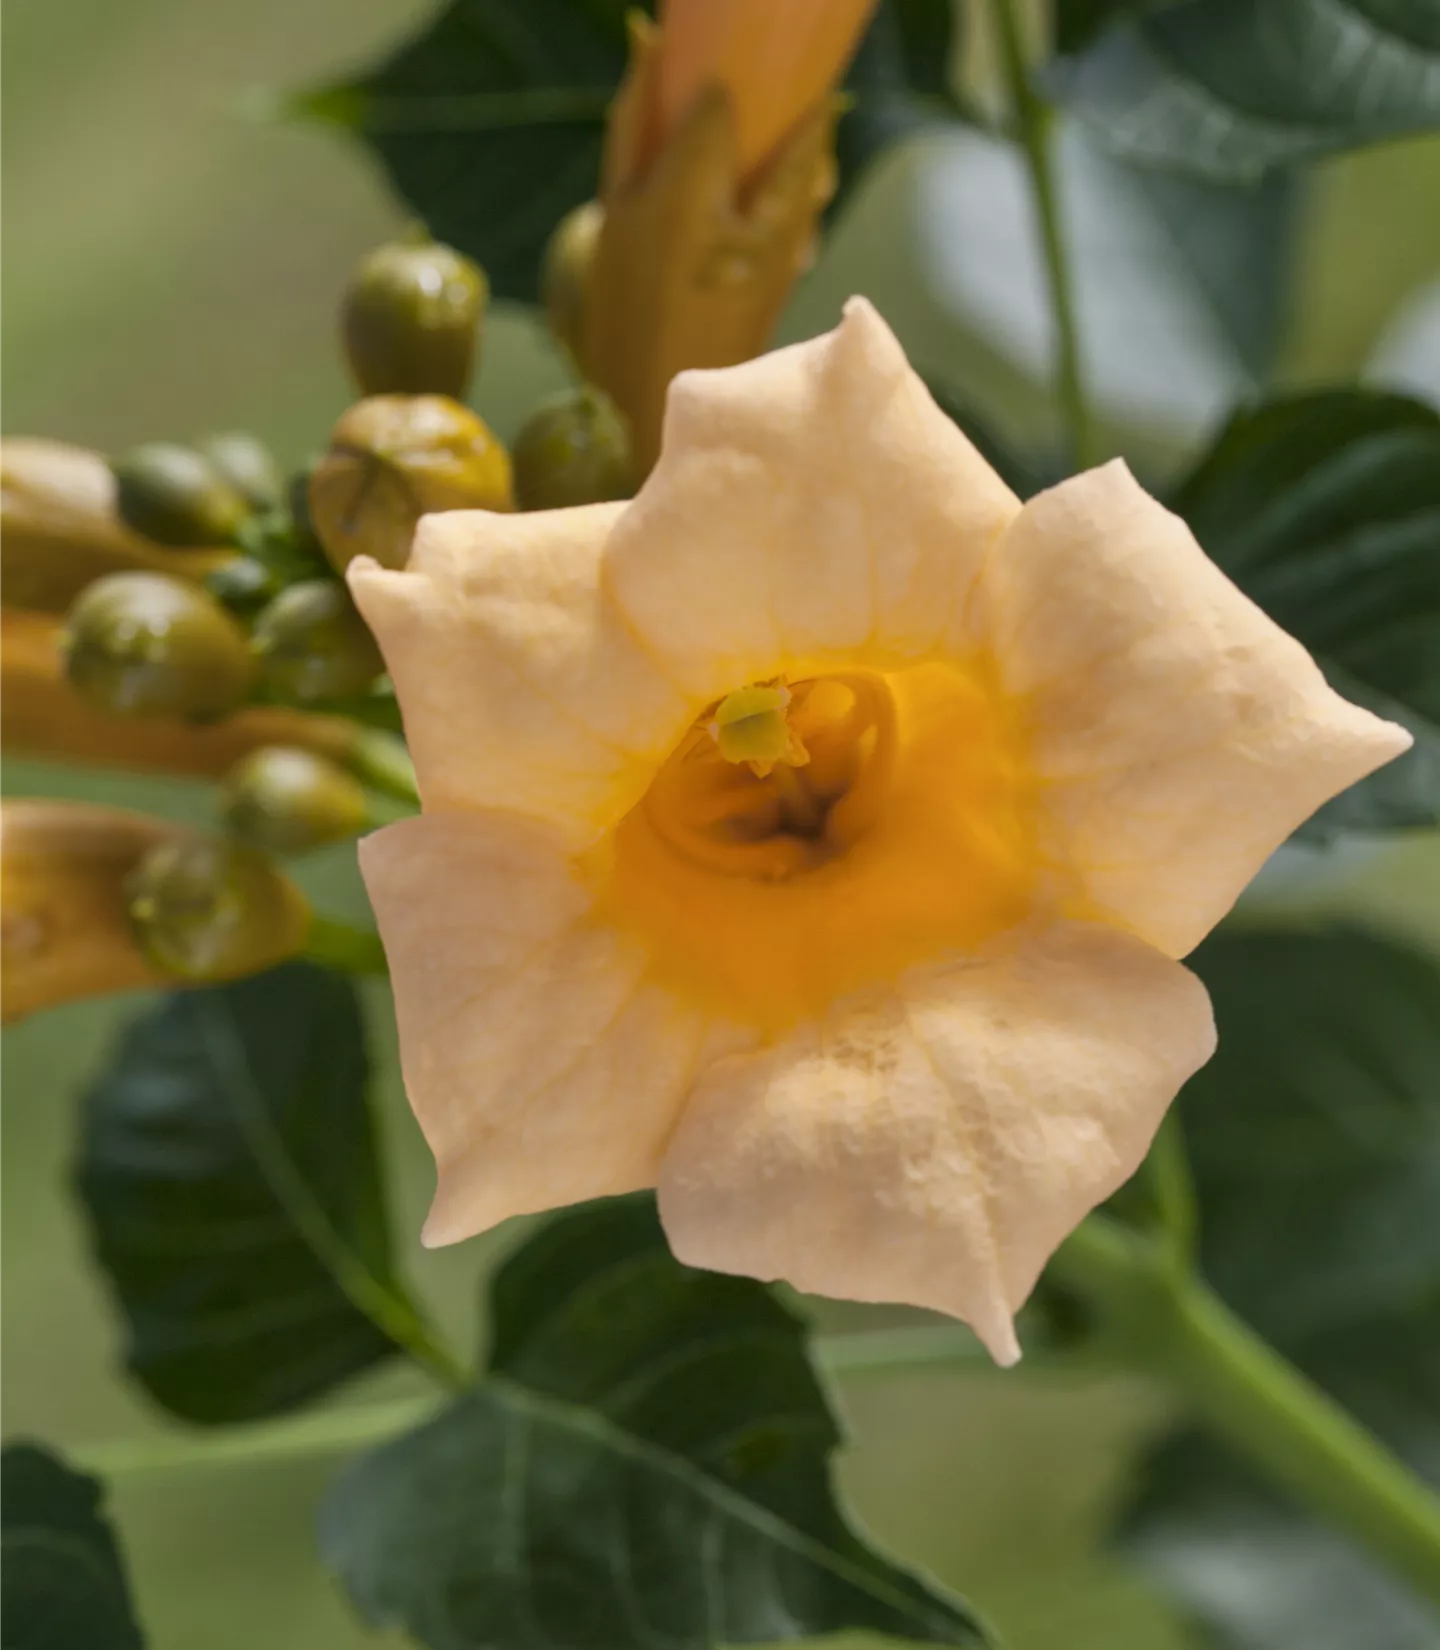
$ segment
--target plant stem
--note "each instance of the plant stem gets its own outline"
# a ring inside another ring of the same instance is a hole
[[[352,1451],[380,1442],[420,1423],[436,1409],[434,1399],[405,1399],[331,1410],[237,1427],[216,1436],[181,1435],[106,1443],[75,1449],[73,1459],[85,1470],[109,1476],[270,1463]],[[975,1337],[957,1324],[920,1325],[817,1337],[813,1343],[818,1362],[833,1374],[860,1375],[971,1360],[992,1367]]]
[[[1059,212],[1052,151],[1053,110],[1036,92],[1026,60],[1015,0],[992,0],[992,10],[1015,124],[1026,157],[1046,270],[1055,336],[1055,366],[1056,386],[1065,422],[1073,469],[1082,470],[1098,462],[1099,454],[1082,372],[1072,279]]]
[[[82,1446],[73,1452],[73,1459],[82,1469],[108,1477],[296,1461],[316,1456],[346,1452],[380,1442],[419,1423],[436,1408],[433,1399],[408,1399],[343,1408],[236,1427],[219,1434],[198,1436],[183,1434]]]
[[[388,965],[382,942],[374,931],[351,926],[313,913],[304,952],[306,958],[340,972],[355,975],[385,975],[388,971]]]
[[[1303,1504],[1364,1545],[1429,1599],[1440,1604],[1440,1499],[1368,1431],[1238,1319],[1199,1278],[1178,1271],[1163,1246],[1105,1216],[1091,1216],[1065,1244],[1054,1261],[1054,1275],[1091,1301],[1134,1364],[1160,1377],[1190,1403],[1202,1420]]]

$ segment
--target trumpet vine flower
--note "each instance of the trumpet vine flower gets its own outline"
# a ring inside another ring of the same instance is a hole
[[[1053,1249],[1138,1166],[1170,1101],[1215,1043],[1207,993],[1180,961],[1223,916],[1269,853],[1322,802],[1405,749],[1409,735],[1335,695],[1308,654],[1236,589],[1119,461],[1074,477],[1022,505],[933,402],[877,313],[856,299],[836,332],[732,368],[681,373],[671,387],[659,463],[634,501],[531,514],[453,513],[424,519],[405,571],[356,560],[349,581],[386,654],[409,731],[425,811],[366,840],[361,861],[392,966],[406,1088],[440,1168],[426,1241],[447,1244],[518,1214],[651,1185],[680,1260],[850,1299],[915,1303],[967,1319],[1001,1363],[1019,1356],[1012,1320]]]

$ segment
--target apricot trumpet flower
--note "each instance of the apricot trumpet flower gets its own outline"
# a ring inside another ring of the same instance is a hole
[[[1405,749],[1409,735],[1335,695],[1308,654],[1239,592],[1119,461],[1074,477],[1022,505],[934,404],[874,309],[854,299],[835,333],[728,369],[682,373],[671,386],[660,461],[634,501],[520,515],[461,512],[425,518],[406,571],[353,562],[350,583],[384,650],[405,715],[426,812],[368,838],[361,859],[393,971],[406,1088],[440,1166],[427,1242],[449,1243],[521,1213],[654,1184],[668,1237],[682,1261],[852,1299],[917,1303],[967,1319],[1002,1364],[1019,1357],[1012,1318],[1062,1238],[1136,1169],[1169,1102],[1214,1046],[1208,996],[1179,960],[1217,923],[1270,852],[1322,802]]]

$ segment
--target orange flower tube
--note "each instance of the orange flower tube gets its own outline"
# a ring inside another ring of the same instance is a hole
[[[735,365],[762,353],[796,279],[810,261],[819,215],[835,188],[833,133],[838,104],[833,92],[874,3],[867,0],[667,0],[657,27],[641,16],[632,17],[630,69],[609,113],[601,186],[603,220],[582,290],[575,352],[584,374],[605,389],[630,422],[637,470],[643,477],[658,456],[666,390],[675,374],[688,368]]]
[[[737,171],[746,180],[768,159],[801,118],[837,84],[874,7],[874,0],[661,0],[657,86],[657,140],[664,142],[710,85],[723,87],[731,103]]]

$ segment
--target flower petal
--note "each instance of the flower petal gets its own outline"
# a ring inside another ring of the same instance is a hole
[[[610,585],[640,636],[675,678],[706,703],[747,682],[847,657],[863,648],[876,666],[922,657],[958,621],[985,558],[1020,504],[953,422],[939,411],[884,322],[864,299],[852,299],[838,330],[726,370],[681,372],[670,385],[661,458],[643,490],[617,523],[606,552]]]
[[[1323,802],[1408,748],[1410,735],[1336,695],[1304,648],[1269,619],[1204,554],[1186,525],[1142,490],[1121,461],[1064,482],[1025,504],[986,571],[982,602],[1005,689],[1031,700],[1034,762],[1042,785],[1052,854],[1079,870],[1087,902],[1173,957],[1190,951],[1226,912],[1271,852]]]
[[[591,898],[568,868],[557,833],[508,816],[435,813],[393,824],[360,844],[361,865],[390,961],[407,1094],[439,1165],[439,1186],[424,1237],[430,1245],[457,1241],[508,1217],[654,1184],[664,1141],[699,1063],[739,1044],[647,979],[647,958],[638,946],[587,919]]]
[[[853,1000],[824,1023],[809,1022],[775,1045],[722,1061],[702,1076],[668,1147],[659,1183],[661,1215],[678,1258],[690,1264],[790,1282],[801,1289],[852,1299],[902,1302],[941,1309],[969,1321],[1001,1364],[1020,1356],[1011,1321],[1051,1253],[1087,1212],[1134,1173],[1173,1095],[1215,1047],[1206,991],[1187,970],[1131,937],[1088,924],[1066,923],[1029,937],[993,958],[910,975],[895,990]]]
[[[584,840],[631,805],[694,711],[631,634],[602,588],[601,557],[606,540],[625,506],[608,504],[518,515],[461,510],[423,518],[405,571],[386,571],[365,557],[351,563],[348,579],[358,605],[380,641],[403,711],[406,731],[427,808],[500,808],[533,814]]]

